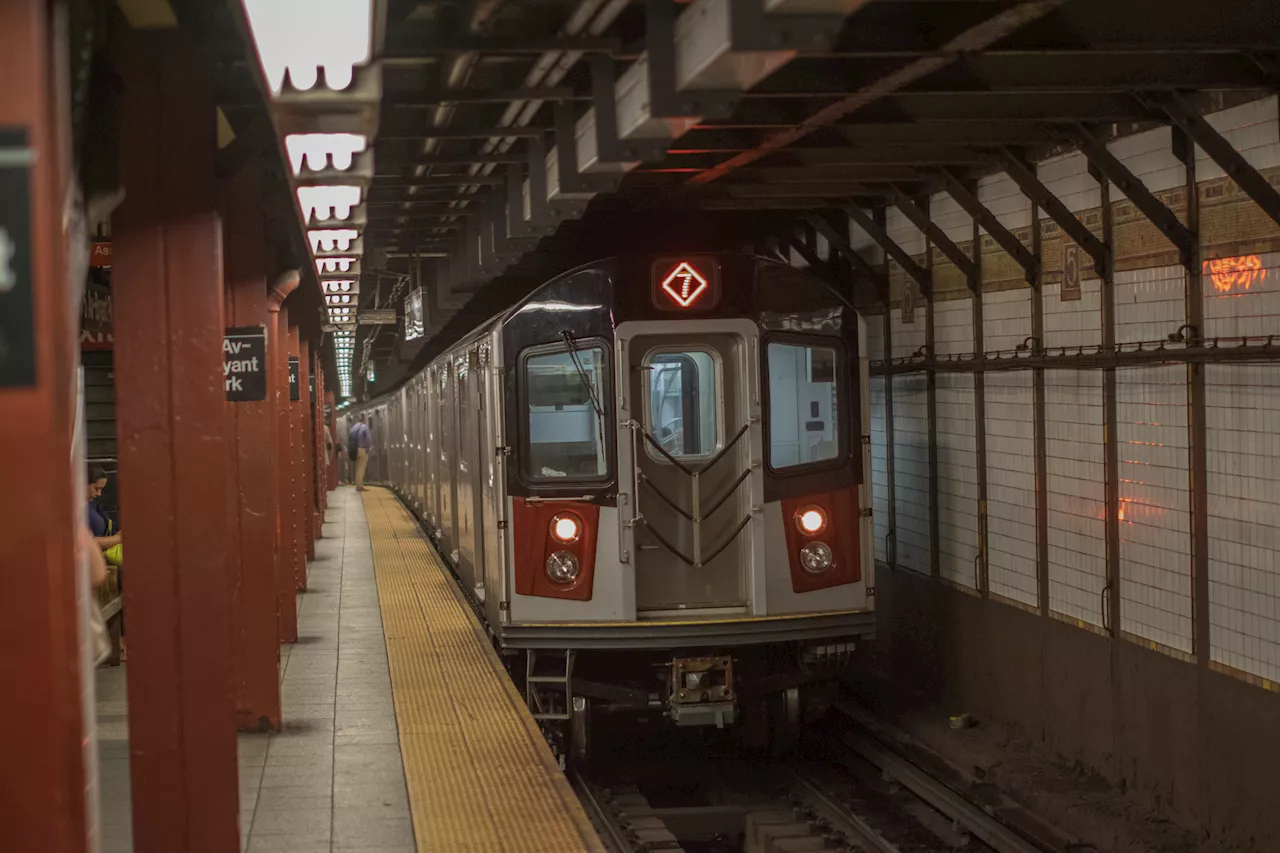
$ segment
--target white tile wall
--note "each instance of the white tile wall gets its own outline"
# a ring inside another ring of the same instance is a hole
[[[1220,132],[1255,168],[1262,169],[1280,165],[1280,137],[1277,126],[1277,98],[1273,96],[1205,116],[1208,123]],[[1197,179],[1202,182],[1222,177],[1225,172],[1197,146],[1197,160],[1196,169]]]
[[[874,265],[882,263],[884,258],[884,253],[878,243],[859,226],[850,219],[849,224],[849,238],[850,246],[856,251],[860,253],[865,260]],[[864,210],[869,217],[873,214],[870,210]]]
[[[924,255],[926,242],[923,233],[896,207],[890,207],[886,210],[885,227],[886,234],[905,251],[913,256]]]
[[[973,339],[973,305],[971,297],[936,302],[934,312],[935,347],[938,355],[968,354],[974,352]]]
[[[1210,631],[1211,659],[1270,681],[1280,681],[1280,429],[1280,365],[1211,365],[1207,367],[1207,429]]]
[[[1033,606],[1038,602],[1036,560],[1035,499],[1032,374],[1028,371],[990,372],[986,377],[986,401],[989,581],[990,591]]]
[[[1049,604],[1052,611],[1099,626],[1103,625],[1101,592],[1106,582],[1105,493],[1102,387],[1102,372],[1095,370],[1047,370],[1045,379],[1048,518]]]
[[[1123,630],[1184,652],[1191,652],[1192,618],[1186,368],[1178,365],[1121,369],[1117,371],[1117,434],[1119,445],[1120,557]]]
[[[993,292],[983,293],[984,351],[988,352],[1013,350],[1031,334],[1031,291],[1029,287]]]
[[[1178,265],[1120,272],[1115,275],[1116,339],[1118,343],[1149,342],[1162,341],[1186,322],[1186,279],[1184,269]]]
[[[1243,280],[1239,277],[1219,276],[1218,281],[1208,270],[1202,276],[1202,289],[1205,295],[1205,324],[1207,337],[1224,337],[1280,335],[1280,253],[1267,253],[1259,256],[1260,267],[1251,280]]]
[[[1098,182],[1088,173],[1088,161],[1082,153],[1074,152],[1053,157],[1037,164],[1036,173],[1041,182],[1073,213],[1100,207],[1101,203],[1101,192]]]
[[[973,374],[938,373],[937,382],[938,481],[940,571],[942,576],[956,583],[972,587],[977,587],[975,557],[979,552],[977,466]]]
[[[1101,282],[1098,278],[1081,280],[1081,296],[1079,300],[1062,302],[1061,297],[1061,285],[1057,283],[1045,283],[1043,290],[1044,346],[1048,348],[1066,346],[1097,345],[1101,343]]]
[[[979,179],[977,197],[1007,229],[1026,228],[1030,226],[1031,203],[1007,174],[1002,172]],[[984,228],[981,233],[986,233]]]
[[[930,498],[931,492],[928,464],[928,429],[926,376],[921,373],[900,375],[894,378],[894,446],[897,561],[900,566],[927,574],[931,573]]]
[[[1184,166],[1173,153],[1171,128],[1163,127],[1154,130],[1120,138],[1108,144],[1108,149],[1152,192],[1159,192],[1183,186],[1187,181]],[[1110,199],[1113,203],[1128,198],[1118,186],[1112,184],[1109,189]],[[1197,178],[1203,179],[1198,173]]]
[[[939,193],[930,197],[930,212],[932,221],[954,242],[958,244],[973,240],[972,219],[949,194]]]
[[[925,344],[927,336],[926,303],[922,296],[916,302],[913,323],[902,323],[902,311],[896,308],[891,310],[892,324],[892,357],[901,358],[914,354]]]

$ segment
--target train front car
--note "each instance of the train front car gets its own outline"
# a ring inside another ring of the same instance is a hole
[[[806,686],[828,678],[847,661],[855,643],[873,633],[871,500],[863,320],[834,291],[814,277],[773,261],[741,254],[609,260],[573,271],[548,283],[506,315],[494,337],[502,352],[505,494],[500,502],[506,586],[489,622],[505,653],[524,658],[513,668],[535,715],[553,732],[563,726],[571,751],[584,750],[591,710],[662,712],[678,725],[729,725],[746,715],[795,723]]]

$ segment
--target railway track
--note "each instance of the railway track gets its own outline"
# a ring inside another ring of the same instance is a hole
[[[824,739],[822,751],[810,749],[787,759],[736,758],[624,765],[571,771],[571,779],[607,847],[616,853],[795,853],[818,850],[851,853],[1061,853],[1091,849],[1040,825],[1030,830],[1009,818],[1017,809],[1003,811],[974,801],[855,720],[834,738]]]

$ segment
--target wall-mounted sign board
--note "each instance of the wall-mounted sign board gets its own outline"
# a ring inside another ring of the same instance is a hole
[[[224,385],[227,401],[234,402],[264,401],[266,397],[266,335],[264,326],[228,327],[225,332],[223,349],[224,361]]]
[[[289,395],[291,401],[300,401],[300,364],[298,356],[288,356],[289,385]]]
[[[0,127],[0,387],[32,387],[36,381],[35,362],[30,179],[33,151],[29,148],[26,129]]]

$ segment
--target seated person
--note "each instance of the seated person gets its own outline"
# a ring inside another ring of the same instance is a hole
[[[90,465],[88,471],[88,523],[96,544],[108,562],[117,566],[122,565],[122,535],[119,530],[114,530],[114,524],[102,509],[98,500],[107,484],[107,474],[100,466]]]

